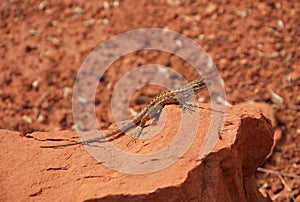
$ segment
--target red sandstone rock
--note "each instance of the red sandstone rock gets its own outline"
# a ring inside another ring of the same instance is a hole
[[[258,190],[253,175],[257,167],[261,165],[272,147],[273,141],[273,131],[269,120],[264,117],[258,110],[244,106],[227,108],[225,126],[221,132],[222,138],[205,158],[199,160],[199,152],[210,124],[211,111],[208,105],[200,105],[204,108],[200,110],[200,125],[195,139],[185,153],[170,166],[158,171],[146,174],[126,174],[107,168],[92,158],[83,145],[53,149],[42,148],[38,146],[63,143],[60,141],[46,141],[46,139],[69,139],[76,140],[77,132],[70,131],[48,132],[35,132],[31,134],[31,138],[21,137],[18,133],[5,130],[0,130],[0,140],[1,144],[0,151],[0,201],[7,201],[107,201],[269,201],[269,199],[262,196]],[[130,146],[126,146],[131,137],[123,136],[112,141],[128,152],[143,154],[159,151],[169,145],[174,139],[180,123],[181,111],[178,106],[165,106],[165,114],[168,118],[162,131],[157,135],[149,139],[141,139]],[[142,134],[151,134],[155,128],[162,124],[163,114],[158,122],[147,127]],[[192,131],[194,124],[189,118],[188,130]],[[148,159],[154,164],[167,159]],[[180,149],[181,143],[179,143],[177,149]],[[185,133],[187,140],[189,134]]]
[[[282,137],[282,131],[278,126],[275,117],[274,109],[269,104],[260,102],[250,102],[248,103],[244,103],[238,104],[238,107],[249,107],[250,104],[251,106],[251,107],[256,109],[260,111],[262,113],[269,119],[270,119],[272,125],[274,129],[274,142],[271,150],[267,157],[268,158],[270,158],[272,155],[274,151],[276,146],[281,139]]]

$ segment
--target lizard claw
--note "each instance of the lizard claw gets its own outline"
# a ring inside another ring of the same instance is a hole
[[[133,142],[136,143],[136,141],[140,136],[143,130],[143,127],[139,126],[138,126],[137,130],[134,134],[131,139],[128,143],[127,146],[131,146],[129,145]]]

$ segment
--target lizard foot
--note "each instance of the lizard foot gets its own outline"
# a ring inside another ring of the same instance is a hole
[[[189,113],[193,113],[196,111],[192,108],[199,107],[197,105],[188,103],[183,103],[180,105],[184,112],[186,111],[184,110],[188,110]]]
[[[136,141],[140,136],[143,130],[143,127],[139,126],[138,126],[136,131],[129,142],[128,142],[127,146],[131,146],[129,145],[134,142],[135,144],[136,142]]]

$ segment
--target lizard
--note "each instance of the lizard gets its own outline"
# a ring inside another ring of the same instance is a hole
[[[207,81],[204,77],[194,80],[187,84],[177,88],[165,90],[156,96],[135,116],[127,123],[117,128],[98,137],[76,142],[72,142],[64,144],[53,145],[47,146],[39,146],[45,148],[56,148],[75,145],[82,144],[88,144],[94,142],[98,142],[112,136],[123,132],[134,126],[137,126],[137,131],[134,135],[132,140],[137,140],[144,128],[146,123],[150,118],[151,114],[159,113],[166,104],[176,103],[180,105],[183,110],[193,111],[191,108],[196,106],[185,102],[189,100],[190,96],[204,88],[207,87]]]

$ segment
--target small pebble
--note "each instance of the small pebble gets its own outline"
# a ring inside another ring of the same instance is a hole
[[[33,36],[37,34],[38,32],[38,31],[34,29],[30,29],[29,32],[29,34]]]
[[[109,10],[110,7],[108,2],[106,1],[104,1],[103,4],[103,6],[105,10]]]
[[[104,18],[102,22],[105,26],[106,25],[109,23],[109,19],[105,18],[105,20]]]
[[[115,0],[113,3],[113,5],[115,8],[119,7],[119,1]]]
[[[28,123],[32,123],[32,119],[28,116],[27,115],[23,115],[22,118],[22,119]]]
[[[277,23],[281,30],[285,29],[284,28],[284,25],[282,21],[283,20],[278,20],[278,22]]]
[[[38,7],[39,10],[43,10],[46,6],[47,4],[47,0],[45,0],[41,2]]]
[[[32,82],[32,87],[36,89],[39,85],[39,81],[37,80],[36,80]]]
[[[177,47],[181,48],[183,46],[182,41],[178,40],[176,40],[175,43]]]
[[[39,114],[37,120],[39,122],[43,122],[45,118],[44,117],[42,114]]]

